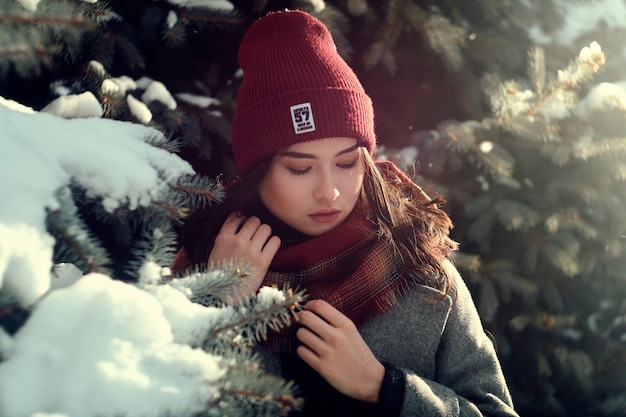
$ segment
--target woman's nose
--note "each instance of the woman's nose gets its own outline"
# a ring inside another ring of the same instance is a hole
[[[331,175],[326,174],[322,174],[318,179],[314,192],[313,198],[318,201],[330,202],[334,201],[339,197],[340,193],[336,184]]]

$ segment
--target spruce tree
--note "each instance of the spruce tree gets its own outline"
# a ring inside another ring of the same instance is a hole
[[[597,43],[593,43],[555,76],[546,73],[543,51],[537,47],[529,52],[528,79],[503,81],[487,75],[483,83],[493,115],[480,121],[445,122],[427,138],[421,136],[414,144],[420,151],[421,170],[416,179],[433,181],[454,207],[456,226],[455,234],[462,244],[457,264],[474,292],[481,316],[494,337],[518,408],[529,415],[620,415],[626,403],[625,392],[624,298],[626,294],[624,244],[624,155],[626,148],[623,110],[611,106],[611,95],[604,96],[600,106],[591,102],[600,91],[611,87],[604,83],[581,98],[580,91],[604,65],[605,56]]]
[[[146,258],[165,265],[172,258],[179,222],[198,205],[220,202],[217,181],[228,181],[236,176],[230,152],[229,127],[241,74],[235,61],[239,40],[252,20],[272,10],[295,7],[312,13],[327,24],[343,57],[354,67],[374,101],[380,153],[415,171],[415,181],[444,196],[455,225],[454,236],[462,245],[456,262],[471,288],[487,330],[492,333],[518,409],[522,415],[618,416],[626,409],[625,369],[624,240],[624,107],[618,96],[601,105],[590,105],[596,97],[608,97],[607,91],[620,87],[624,28],[601,25],[567,44],[556,41],[568,7],[594,0],[506,2],[500,0],[462,1],[387,0],[309,1],[209,1],[202,4],[182,1],[23,1],[0,0],[0,96],[61,116],[63,99],[90,93],[99,104],[97,113],[84,116],[108,118],[155,127],[168,139],[158,145],[187,159],[202,177],[175,185],[161,203],[110,214],[76,183],[58,195],[67,208],[48,215],[48,229],[57,240],[55,262],[72,262],[84,271],[97,269],[134,285]],[[4,329],[14,335],[29,317],[29,310],[13,304],[1,318]],[[83,249],[91,251],[88,258],[62,237],[69,225],[90,231]],[[204,199],[189,190],[205,190]]]

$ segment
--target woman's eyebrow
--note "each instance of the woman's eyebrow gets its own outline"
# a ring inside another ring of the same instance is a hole
[[[284,156],[296,158],[316,159],[316,155],[305,153],[292,151],[283,151],[279,152],[279,155]],[[358,148],[360,144],[355,144],[337,153],[335,156],[339,156],[348,153],[352,152]]]

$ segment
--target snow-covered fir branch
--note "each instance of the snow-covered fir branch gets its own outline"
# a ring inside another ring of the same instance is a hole
[[[176,246],[171,226],[177,220],[166,207],[194,200],[199,205],[218,203],[221,194],[218,183],[190,178],[194,173],[189,164],[162,147],[165,137],[153,128],[133,123],[67,113],[67,109],[80,109],[67,99],[64,106],[66,118],[34,110],[0,97],[0,122],[6,134],[0,159],[0,169],[3,180],[0,191],[7,201],[0,210],[0,416],[13,417],[52,413],[56,416],[197,416],[226,410],[243,415],[272,415],[299,406],[291,384],[260,371],[251,349],[271,329],[275,330],[289,323],[303,295],[264,287],[257,298],[233,306],[223,299],[211,306],[205,302],[214,294],[227,294],[227,287],[239,282],[242,268],[229,268],[172,280],[168,266]],[[199,196],[187,200],[181,195],[194,188]],[[126,253],[115,253],[119,246],[133,249]],[[114,244],[106,244],[106,234],[112,235]]]

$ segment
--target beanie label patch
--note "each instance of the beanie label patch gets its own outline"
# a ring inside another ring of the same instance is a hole
[[[315,131],[316,129],[310,102],[299,104],[290,107],[291,115],[294,128],[296,134],[300,134]]]

